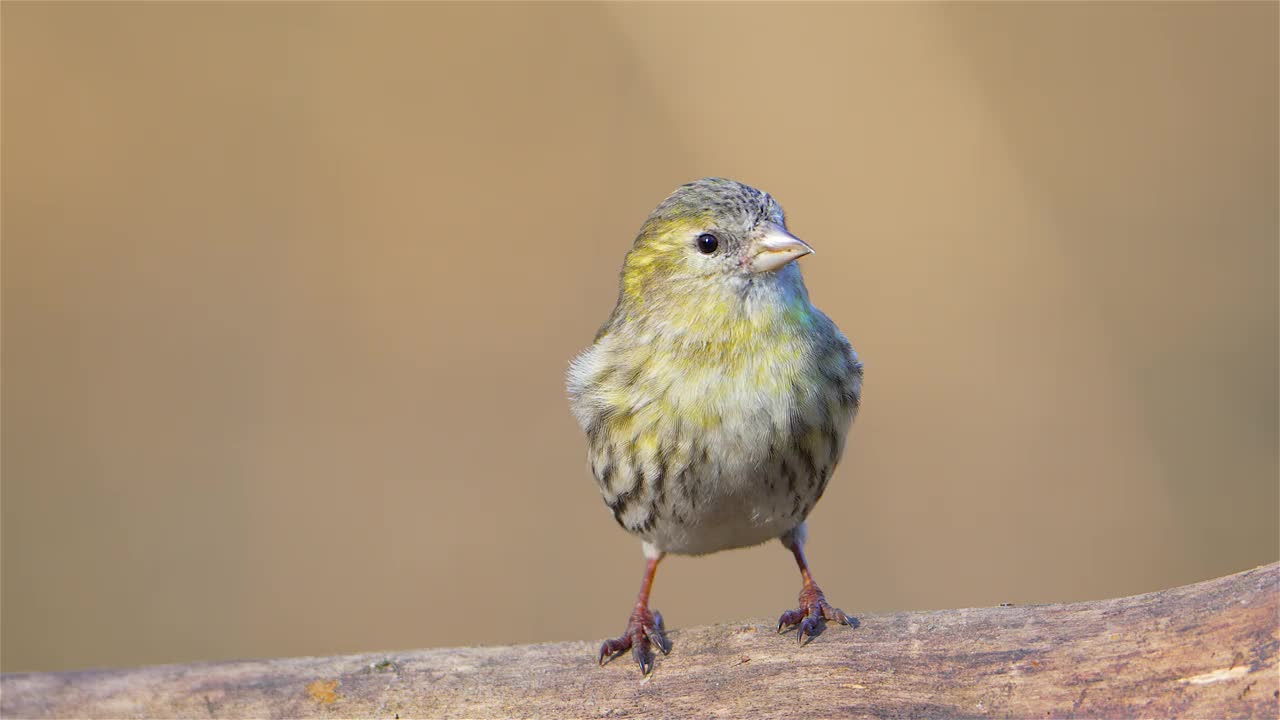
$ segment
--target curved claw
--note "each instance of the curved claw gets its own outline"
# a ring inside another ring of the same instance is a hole
[[[816,608],[810,608],[809,614],[800,624],[798,631],[798,643],[803,645],[806,635],[812,638],[817,635],[820,623],[824,616],[818,612]]]
[[[632,645],[632,654],[633,658],[640,667],[643,675],[647,675],[653,666],[649,650],[649,643],[647,639],[642,639]]]
[[[797,642],[803,646],[806,638],[816,637],[820,632],[824,621],[838,622],[843,625],[857,627],[858,621],[841,610],[828,604],[817,586],[808,586],[801,592],[799,608],[784,612],[779,619],[778,633],[791,626],[797,626]]]
[[[671,648],[669,640],[665,636],[665,631],[662,625],[660,615],[654,626],[643,626],[643,630],[648,641],[659,648],[664,655],[669,654]]]
[[[780,633],[786,628],[800,623],[806,616],[806,610],[803,608],[793,610],[789,610],[783,613],[780,617],[778,625],[777,632]]]
[[[624,636],[619,638],[608,640],[602,643],[600,650],[598,661],[601,667],[614,657],[627,649],[632,643]]]
[[[857,624],[856,619],[848,615],[838,608],[833,608],[827,605],[824,609],[824,617],[828,620],[838,622],[843,625],[852,626]]]
[[[651,648],[656,645],[665,655],[670,652],[671,644],[666,636],[661,614],[655,612],[651,613],[646,609],[633,613],[626,630],[621,637],[605,641],[601,647],[599,661],[601,666],[628,649],[632,651],[632,656],[645,676],[655,667]]]

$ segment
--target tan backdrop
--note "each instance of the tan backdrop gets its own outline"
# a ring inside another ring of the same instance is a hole
[[[620,259],[647,212],[677,184],[710,173],[735,177],[772,191],[817,255],[802,261],[813,299],[847,331],[868,364],[865,404],[844,463],[812,519],[811,560],[830,597],[851,612],[1066,601],[1136,593],[1207,578],[1278,559],[1277,4],[710,4],[37,4],[3,3],[3,670],[45,670],[208,659],[603,637],[621,631],[639,578],[640,552],[599,501],[564,395],[562,373],[612,307]],[[789,556],[773,545],[665,564],[653,600],[675,627],[778,613],[794,600],[799,582]]]

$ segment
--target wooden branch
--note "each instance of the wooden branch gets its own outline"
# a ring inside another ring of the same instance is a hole
[[[764,620],[673,631],[674,651],[644,680],[627,655],[602,668],[594,660],[599,640],[513,647],[461,648],[323,658],[301,658],[65,673],[10,674],[0,677],[0,714],[5,718],[34,717],[672,717],[1067,717],[1280,717],[1280,567],[1279,563],[1211,581],[1142,596],[1076,604],[863,615],[858,629],[832,627],[800,648],[793,633],[779,637]]]

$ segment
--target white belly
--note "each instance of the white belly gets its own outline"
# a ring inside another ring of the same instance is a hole
[[[815,504],[838,458],[839,449],[832,450],[831,442],[842,446],[847,419],[837,420],[841,428],[837,437],[795,437],[795,432],[830,424],[829,409],[800,397],[790,402],[745,396],[744,392],[728,402],[722,410],[723,424],[703,437],[706,459],[693,463],[682,476],[669,478],[655,524],[640,536],[661,551],[682,554],[700,554],[759,544],[780,536],[802,522]]]

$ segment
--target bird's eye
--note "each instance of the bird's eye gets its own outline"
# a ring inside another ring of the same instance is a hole
[[[701,253],[709,255],[713,253],[717,250],[719,243],[718,239],[714,234],[705,233],[698,236],[696,240],[696,246]]]

